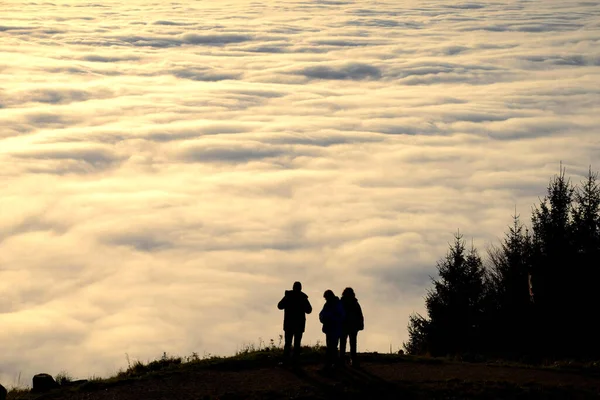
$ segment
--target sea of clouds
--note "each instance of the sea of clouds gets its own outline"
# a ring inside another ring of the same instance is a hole
[[[396,351],[405,339],[409,313],[424,311],[424,299],[437,260],[443,257],[457,229],[482,252],[501,238],[515,211],[526,221],[561,160],[575,183],[600,164],[600,2],[555,0],[453,1],[448,0],[260,1],[20,1],[10,0],[0,3],[0,382],[6,386],[29,382],[32,373],[67,371],[76,377],[107,376],[128,365],[125,356],[146,361],[166,353],[231,355],[245,344],[276,339],[282,331],[282,314],[275,305],[296,279],[302,281],[316,312],[308,318],[305,343],[324,341],[317,318],[324,290],[353,286],[366,314],[366,330],[358,336],[360,351]]]

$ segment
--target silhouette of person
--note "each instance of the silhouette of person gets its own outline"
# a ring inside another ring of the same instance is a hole
[[[306,314],[312,313],[312,307],[306,294],[302,292],[302,284],[298,281],[293,283],[293,290],[286,290],[284,296],[278,304],[277,308],[284,311],[284,320],[283,327],[285,335],[284,354],[284,363],[287,364],[290,360],[290,354],[293,340],[294,347],[293,352],[293,359],[294,363],[298,362],[301,349],[301,342],[303,334],[305,330],[306,320]]]
[[[342,292],[341,302],[345,312],[345,317],[342,324],[342,334],[340,340],[340,358],[343,363],[345,359],[346,345],[349,337],[350,347],[350,357],[352,366],[358,366],[357,355],[357,338],[358,332],[364,329],[364,318],[361,307],[352,288],[348,287]]]
[[[342,324],[344,317],[344,311],[340,299],[334,294],[332,290],[325,290],[324,295],[325,303],[319,315],[319,320],[323,325],[322,330],[326,336],[326,360],[325,369],[328,369],[338,364],[338,343],[342,333]]]

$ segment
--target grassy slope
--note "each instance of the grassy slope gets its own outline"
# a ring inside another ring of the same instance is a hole
[[[535,367],[502,363],[469,363],[450,360],[379,354],[361,354],[362,365],[361,369],[345,368],[326,375],[320,369],[323,358],[323,349],[307,349],[303,354],[301,370],[295,371],[279,367],[277,363],[281,356],[281,350],[247,351],[230,358],[211,357],[204,359],[194,356],[184,359],[166,356],[147,364],[135,362],[116,376],[108,379],[96,379],[80,384],[65,387],[43,395],[11,390],[8,399],[89,399],[206,399],[281,398],[314,399],[337,398],[419,398],[427,399],[477,398],[600,398],[600,369],[596,364],[578,365],[565,363],[544,367]]]

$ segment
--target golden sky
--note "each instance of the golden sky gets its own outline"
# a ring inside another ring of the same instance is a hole
[[[0,3],[0,344],[0,382],[9,387],[18,375],[68,370],[73,376],[109,375],[126,365],[125,352],[133,359],[150,360],[164,353],[229,355],[246,343],[277,338],[282,329],[282,314],[275,305],[295,280],[300,280],[318,312],[324,290],[353,286],[365,312],[366,326],[359,339],[359,350],[384,351],[402,346],[410,312],[423,310],[429,279],[458,227],[482,252],[502,236],[516,207],[525,220],[561,161],[574,181],[600,164],[599,120],[600,88],[600,3],[557,0],[507,1],[258,1],[8,1]],[[324,341],[316,315],[308,317],[305,343]]]

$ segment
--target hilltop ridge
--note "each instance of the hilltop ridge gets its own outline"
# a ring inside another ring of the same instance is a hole
[[[543,399],[566,398],[590,399],[600,397],[600,369],[595,365],[581,365],[563,364],[550,367],[539,367],[500,363],[473,363],[441,359],[370,353],[360,353],[362,363],[360,368],[344,367],[328,373],[322,371],[321,355],[316,352],[305,355],[298,370],[278,366],[279,352],[256,352],[234,357],[183,362],[179,359],[162,359],[146,365],[138,363],[114,378],[88,381],[82,384],[67,386],[45,394],[9,393],[8,399],[44,399],[86,400],[105,399],[130,400],[137,399],[151,400],[166,399],[190,400],[205,399],[324,399],[336,398],[359,399],[371,398],[386,399],[440,399],[463,398],[475,399],[492,398],[530,398]]]

